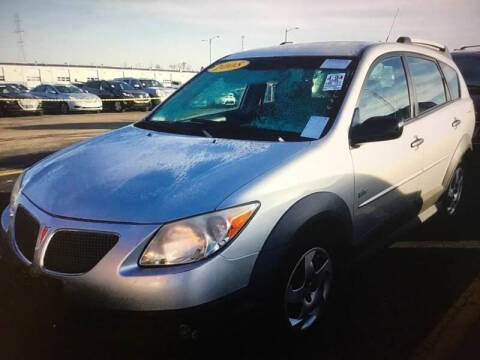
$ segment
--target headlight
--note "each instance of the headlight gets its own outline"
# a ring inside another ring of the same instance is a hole
[[[167,224],[161,227],[152,239],[144,251],[140,259],[139,264],[143,266],[151,266],[185,264],[197,261],[209,256],[224,246],[236,236],[254,214],[259,205],[258,203],[254,203],[245,205],[198,216]]]
[[[128,93],[123,92],[122,95],[128,97],[133,97],[133,95]]]
[[[15,214],[18,203],[19,196],[22,188],[23,182],[24,173],[23,173],[18,176],[11,193],[10,202],[10,215],[12,216]]]

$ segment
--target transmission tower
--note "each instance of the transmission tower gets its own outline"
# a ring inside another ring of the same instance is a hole
[[[24,41],[23,37],[24,31],[21,26],[21,22],[20,17],[18,13],[17,12],[14,16],[15,29],[14,33],[16,33],[18,37],[17,42],[17,43],[21,58],[22,58],[23,62],[26,62],[26,58],[25,51]]]

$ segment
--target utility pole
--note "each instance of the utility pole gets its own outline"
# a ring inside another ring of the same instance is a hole
[[[26,62],[25,48],[24,43],[23,35],[24,31],[21,26],[21,22],[20,17],[18,13],[17,12],[14,16],[15,29],[14,33],[16,33],[18,37],[17,43],[20,54],[23,61],[24,62]]]
[[[243,52],[244,48],[244,41],[245,37],[243,34],[241,37],[241,49]]]
[[[212,40],[220,38],[220,36],[218,35],[212,37],[207,40],[207,39],[202,40],[202,42],[209,42],[209,64],[211,64],[212,60]]]
[[[297,30],[300,28],[298,27],[294,27],[292,28],[285,28],[284,39],[284,43],[287,43],[288,42],[287,38],[288,34],[288,32],[295,30]]]

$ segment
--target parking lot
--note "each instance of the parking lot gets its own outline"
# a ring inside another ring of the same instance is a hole
[[[480,242],[477,233],[475,206],[480,199],[480,192],[471,192],[468,196],[469,214],[454,224],[442,224],[436,218],[403,236],[392,246],[357,264],[339,294],[334,312],[328,319],[328,334],[311,333],[306,339],[279,339],[273,330],[255,322],[260,318],[251,313],[247,319],[221,323],[218,328],[187,337],[178,336],[170,322],[151,314],[147,316],[86,309],[65,302],[57,286],[44,279],[33,278],[24,270],[7,264],[0,258],[0,345],[2,359],[34,358],[39,359],[63,358],[86,359],[145,359],[155,357],[169,359],[203,357],[223,357],[243,359],[260,358],[297,359],[305,356],[329,359],[471,359],[479,357],[478,339],[480,335]],[[21,170],[51,153],[72,144],[141,119],[145,112],[110,113],[0,118],[0,205],[2,209],[6,206],[14,179]],[[480,179],[480,158],[475,158],[472,175],[475,181]]]

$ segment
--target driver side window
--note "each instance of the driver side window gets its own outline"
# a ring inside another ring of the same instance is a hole
[[[373,118],[392,117],[399,121],[409,119],[411,116],[410,100],[405,72],[402,61],[400,57],[391,57],[383,60],[375,65],[369,74],[361,94],[358,107],[359,111],[355,126]]]

